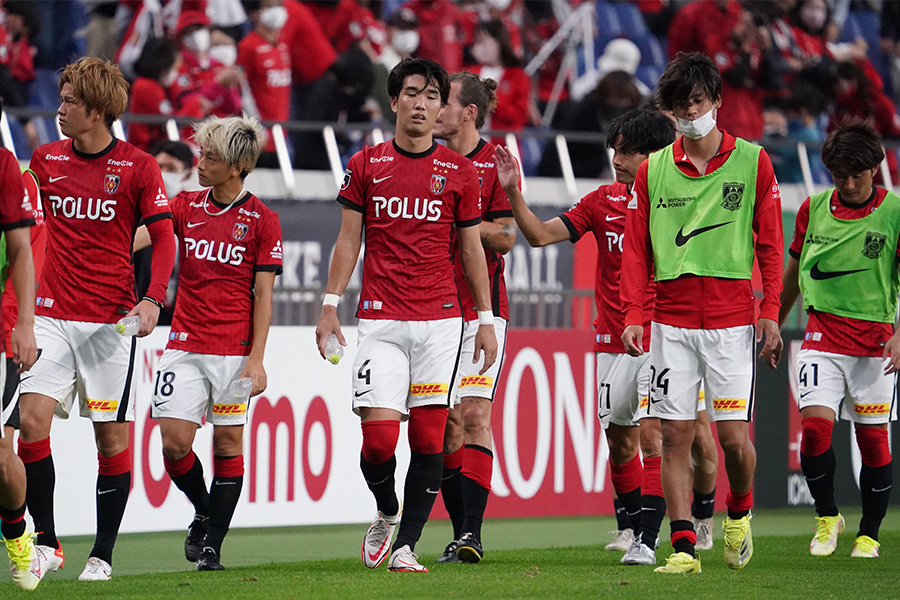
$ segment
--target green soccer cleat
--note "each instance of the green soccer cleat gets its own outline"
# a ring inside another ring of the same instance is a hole
[[[7,548],[10,561],[10,569],[14,583],[22,590],[30,591],[35,589],[43,578],[42,562],[37,554],[34,542],[34,534],[27,532],[18,538],[4,540]]]
[[[862,535],[856,538],[851,554],[851,557],[865,558],[878,558],[879,556],[878,549],[880,546],[879,542],[868,536]]]
[[[701,572],[701,565],[699,557],[696,557],[684,552],[677,552],[668,557],[665,565],[655,568],[654,572],[660,573],[677,574],[692,574]]]
[[[810,543],[810,554],[814,556],[828,556],[834,553],[836,549],[839,535],[844,527],[844,518],[839,514],[835,516],[816,517],[816,525],[814,530],[815,534]]]
[[[724,540],[724,557],[727,567],[736,570],[742,569],[750,560],[753,554],[752,534],[750,524],[752,515],[748,514],[742,518],[733,520],[727,517],[723,520]]]

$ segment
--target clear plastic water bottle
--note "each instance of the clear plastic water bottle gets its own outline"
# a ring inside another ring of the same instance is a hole
[[[343,347],[336,337],[336,334],[330,334],[326,340],[325,349],[325,358],[332,364],[337,365],[343,357]]]
[[[115,326],[115,331],[123,336],[133,336],[137,334],[140,328],[141,322],[141,317],[137,315],[124,317],[117,322]]]
[[[229,391],[235,398],[248,398],[252,390],[253,382],[251,377],[245,377],[234,380],[229,387]]]

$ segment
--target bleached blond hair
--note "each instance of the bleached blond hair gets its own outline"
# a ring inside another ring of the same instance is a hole
[[[263,129],[257,118],[245,115],[232,117],[222,118],[211,117],[195,125],[194,141],[208,152],[218,155],[227,165],[240,167],[242,180],[253,170],[261,153]]]

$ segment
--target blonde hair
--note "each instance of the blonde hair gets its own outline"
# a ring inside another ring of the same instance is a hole
[[[209,118],[194,126],[195,131],[194,138],[195,142],[209,152],[215,153],[230,166],[240,167],[242,180],[253,170],[261,152],[263,128],[256,118],[244,115],[240,117],[216,118]]]
[[[127,107],[129,85],[118,67],[111,62],[92,57],[85,57],[66,66],[59,81],[59,87],[60,93],[67,82],[72,86],[75,97],[83,103],[88,112],[97,111],[103,111],[105,116],[105,123],[108,128],[124,113]]]

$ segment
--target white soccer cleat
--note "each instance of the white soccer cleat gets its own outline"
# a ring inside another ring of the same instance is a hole
[[[698,550],[711,550],[714,544],[713,539],[713,517],[702,519],[696,519],[692,517],[692,520],[696,534],[696,543],[695,548]]]
[[[816,517],[815,533],[810,543],[810,554],[814,556],[828,556],[834,553],[836,549],[839,536],[844,527],[845,522],[841,514],[833,516]]]
[[[18,538],[4,540],[10,561],[10,570],[14,583],[21,589],[27,591],[34,590],[40,582],[44,574],[40,560],[33,542],[34,534],[27,532]]]
[[[395,516],[387,516],[378,511],[363,540],[361,551],[361,556],[364,563],[368,568],[377,568],[385,559],[388,555],[394,528],[399,521],[399,514]]]
[[[607,544],[604,549],[608,551],[618,551],[627,552],[630,548],[634,539],[634,531],[630,528],[626,528],[628,529],[611,531],[610,534],[615,536],[612,542]]]
[[[655,550],[642,542],[640,535],[634,539],[631,546],[625,554],[620,560],[621,563],[627,565],[656,565]]]
[[[44,545],[36,545],[35,547],[38,557],[42,564],[42,569],[44,574],[62,569],[65,561],[65,556],[62,548],[55,548]]]
[[[418,557],[406,544],[392,553],[389,562],[389,570],[396,572],[418,572],[427,573],[428,569],[417,561]]]
[[[78,579],[80,581],[106,581],[111,579],[111,565],[99,558],[95,557],[90,557],[87,562],[85,567]]]

